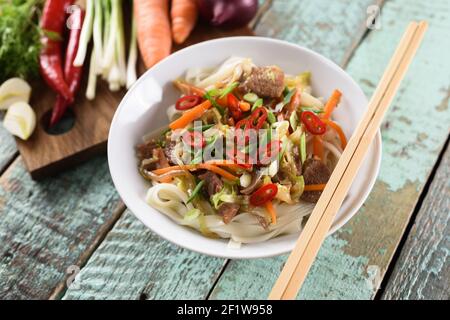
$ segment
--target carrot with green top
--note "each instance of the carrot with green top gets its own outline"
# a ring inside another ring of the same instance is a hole
[[[322,116],[323,119],[328,119],[330,118],[332,113],[338,104],[339,104],[342,94],[339,90],[335,90],[330,98],[326,104],[324,108],[324,113]]]

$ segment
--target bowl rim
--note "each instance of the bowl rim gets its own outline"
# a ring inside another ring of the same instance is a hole
[[[193,49],[204,46],[210,46],[218,43],[238,41],[256,41],[269,43],[291,47],[292,49],[304,51],[318,59],[319,61],[335,69],[344,74],[353,85],[364,97],[367,102],[367,97],[356,81],[340,66],[329,59],[311,49],[283,40],[257,36],[234,36],[204,41],[181,49],[173,53],[156,64],[139,77],[132,87],[125,94],[115,112],[112,120],[108,137],[107,151],[108,165],[110,173],[114,186],[125,205],[142,224],[147,228],[162,238],[176,245],[188,250],[214,257],[230,259],[248,259],[267,258],[285,254],[291,251],[295,245],[295,240],[285,246],[284,250],[266,254],[263,252],[244,256],[239,254],[240,250],[228,250],[225,252],[212,252],[211,250],[195,247],[186,242],[175,241],[166,234],[150,226],[132,209],[133,205],[124,196],[119,183],[112,169],[111,142],[112,129],[122,108],[124,108],[125,102],[133,92],[135,87],[139,85],[148,74],[161,67],[166,61]],[[345,225],[360,209],[372,190],[380,171],[382,155],[382,141],[380,129],[378,130],[374,140],[372,142],[373,150],[376,157],[373,161],[373,168],[370,172],[367,182],[367,187],[351,210],[349,210],[348,214],[334,220],[327,236],[331,235]]]

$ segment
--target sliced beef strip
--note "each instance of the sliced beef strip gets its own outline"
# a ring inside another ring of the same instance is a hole
[[[174,153],[175,145],[176,147],[176,142],[169,139],[166,143],[164,149],[164,153],[170,164],[175,165],[177,164],[177,159]]]
[[[218,214],[223,217],[224,224],[228,224],[237,214],[240,208],[241,207],[237,204],[233,203],[223,203],[219,206],[218,210]]]
[[[284,72],[279,68],[275,66],[269,66],[265,67],[255,67],[250,75],[244,82],[240,87],[240,90],[246,93],[251,91],[261,97],[277,98],[281,96],[284,89]]]
[[[157,141],[151,140],[147,142],[146,143],[140,144],[136,146],[137,156],[140,162],[141,161],[145,159],[151,159],[153,156],[153,150],[159,147],[158,146],[156,142]]]
[[[219,176],[216,174],[208,171],[198,176],[200,179],[205,181],[205,183],[204,187],[209,197],[221,191],[223,187],[223,183]]]
[[[323,184],[327,183],[331,175],[331,173],[327,166],[321,161],[316,159],[309,159],[304,162],[303,168],[303,174],[306,185],[315,184]],[[302,194],[301,199],[308,202],[316,203],[319,199],[322,192],[320,191],[307,191]]]

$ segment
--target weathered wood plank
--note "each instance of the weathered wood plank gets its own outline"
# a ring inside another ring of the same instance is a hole
[[[4,128],[2,123],[3,121],[3,117],[4,116],[0,115],[0,173],[4,171],[5,170],[7,165],[12,161],[13,157],[17,154],[17,150],[15,142],[11,135]]]
[[[261,18],[258,25],[255,30],[256,35],[287,40],[294,43],[311,48],[329,58],[340,65],[345,65],[349,57],[361,39],[366,30],[366,26],[365,22],[367,18],[366,11],[368,6],[373,4],[381,5],[384,0],[374,0],[340,1],[332,3],[328,0],[304,1],[280,0],[274,0],[270,10]]]
[[[450,61],[442,56],[450,47],[450,40],[447,35],[450,25],[448,2],[443,0],[425,4],[421,1],[391,0],[384,5],[382,13],[382,30],[371,32],[355,53],[348,66],[348,72],[361,84],[367,95],[371,94],[408,22],[413,19],[427,19],[430,23],[430,28],[422,47],[388,115],[383,128],[383,160],[380,175],[372,193],[358,214],[341,230],[326,240],[299,295],[303,299],[368,299],[373,298],[412,213],[416,202],[448,134],[450,119],[449,106],[450,78],[448,73],[441,71],[450,69]],[[213,299],[227,299],[266,298],[286,258],[280,257],[274,259],[247,261],[231,261],[211,295]]]
[[[79,274],[79,289],[69,288],[64,298],[73,299],[106,298],[137,298],[142,291],[149,298],[164,298],[168,299],[181,298],[205,297],[208,291],[224,265],[225,260],[211,258],[195,254],[172,246],[165,242],[159,243],[154,236],[149,235],[144,227],[133,217],[127,214],[121,218],[115,227]],[[319,29],[306,37],[300,33],[292,33],[290,40],[315,49],[342,62],[351,46],[358,41],[362,33],[353,33],[354,29],[359,29],[365,20],[365,7],[374,0],[345,1],[333,2],[333,12],[347,13],[346,22],[342,23],[342,16],[334,15],[324,15],[318,14],[325,8],[325,1],[274,1],[272,7],[260,19],[256,31],[259,35],[263,35],[264,29],[263,25],[267,23],[281,23],[285,26],[294,24],[305,25],[321,25],[330,23],[336,27]],[[282,6],[286,6],[286,12],[291,12],[282,20],[274,21],[270,18],[272,10],[279,11]],[[165,273],[157,272],[153,273],[140,270],[140,266],[155,266],[158,262],[167,269]],[[332,46],[321,40],[328,37],[331,32],[331,37],[342,39]],[[123,229],[124,225],[133,225],[131,232],[124,234],[115,228]],[[273,33],[269,36],[283,38],[287,35],[282,33]],[[137,242],[132,250],[134,254],[130,254],[130,247],[133,242]],[[303,8],[308,8],[308,14],[301,14]],[[261,282],[252,275],[251,275],[251,281]],[[124,282],[130,287],[124,290]],[[269,269],[263,274],[270,275]],[[126,279],[133,279],[132,284]],[[242,291],[248,291],[243,286]],[[174,274],[172,268],[176,268]],[[126,275],[120,276],[126,271]],[[296,39],[301,36],[301,40]],[[202,279],[198,277],[204,275]],[[176,286],[177,290],[172,290]]]
[[[165,298],[204,299],[223,267],[225,260],[212,258],[186,250],[165,241],[150,231],[128,211],[126,211],[83,269],[64,297],[64,299],[152,299]]]
[[[99,240],[100,231],[111,227],[120,213],[120,202],[112,184],[104,157],[94,159],[87,165],[82,166],[63,175],[37,183],[31,180],[19,156],[0,179],[0,251],[0,299],[47,299],[54,289],[66,279],[66,270],[70,265],[80,265]]]
[[[444,156],[415,220],[414,224],[400,254],[382,297],[382,299],[413,299],[450,300],[450,294],[450,217],[450,148],[448,148]]]

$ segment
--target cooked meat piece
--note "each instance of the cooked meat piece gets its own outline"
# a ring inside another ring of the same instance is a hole
[[[162,148],[158,147],[157,149],[154,149],[154,157],[158,159],[157,166],[158,170],[160,168],[165,168],[170,166],[168,161]]]
[[[275,66],[268,66],[266,67],[257,67],[253,69],[250,75],[240,87],[240,90],[246,92],[252,92],[256,94],[260,97],[268,97],[277,98],[281,96],[284,89],[284,72],[279,68]]]
[[[137,145],[136,150],[137,150],[137,154],[139,161],[141,161],[145,159],[149,159],[153,157],[153,150],[158,147],[156,142],[157,141],[151,140],[147,142],[139,145]]]
[[[236,216],[238,212],[240,207],[238,204],[232,203],[223,203],[219,206],[218,210],[218,214],[222,216],[223,218],[224,223],[227,224]]]
[[[331,173],[327,166],[320,160],[313,159],[309,159],[304,162],[303,168],[303,174],[305,182],[305,185],[318,184],[323,184],[327,183],[331,175]],[[322,192],[320,191],[309,191],[302,194],[301,199],[308,202],[316,203],[319,199]]]
[[[298,176],[302,175],[302,165],[301,161],[300,152],[298,147],[294,147],[293,150],[294,160],[296,168],[296,175]]]
[[[174,153],[174,149],[176,145],[176,142],[169,139],[166,142],[164,149],[164,153],[170,164],[176,165],[177,163],[177,158],[176,158]]]
[[[208,171],[203,174],[199,176],[200,179],[205,181],[205,183],[204,187],[208,195],[211,196],[221,191],[223,187],[223,183],[219,176],[216,174]]]
[[[252,180],[249,186],[245,188],[240,190],[240,193],[245,195],[249,195],[250,194],[255,190],[262,184],[262,180],[263,172],[262,170],[257,170],[256,172],[252,172],[251,174],[252,176]]]

